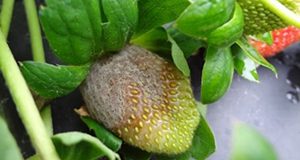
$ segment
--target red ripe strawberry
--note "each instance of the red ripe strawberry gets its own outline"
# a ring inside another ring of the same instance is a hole
[[[275,55],[282,51],[286,48],[298,41],[300,40],[300,29],[292,26],[290,26],[285,28],[279,29],[272,31],[273,40],[273,44],[272,45],[268,45],[267,43],[250,38],[250,42],[258,51],[262,56],[266,57],[270,57]]]

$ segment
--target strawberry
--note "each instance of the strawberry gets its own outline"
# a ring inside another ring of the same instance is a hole
[[[253,47],[254,46],[256,48],[259,53],[265,57],[270,57],[275,55],[291,45],[296,42],[300,40],[300,29],[292,26],[290,26],[285,28],[279,29],[272,31],[273,40],[273,44],[271,45],[269,45],[264,42],[250,38],[249,40]]]
[[[101,59],[94,64],[88,77],[81,87],[82,94],[91,117],[102,123],[126,142],[149,152],[169,154],[177,154],[183,152],[188,149],[191,144],[194,132],[200,120],[190,85],[189,79],[184,76],[174,65],[158,56],[144,49],[134,46],[126,46],[120,53]]]
[[[267,6],[264,5],[261,1],[262,0],[237,0],[237,1],[240,5],[242,7],[245,19],[245,34],[250,35],[254,35],[263,33],[271,31],[275,29],[287,27],[289,25],[274,13],[269,10]],[[300,13],[300,0],[277,0],[283,5],[290,10],[299,15]]]

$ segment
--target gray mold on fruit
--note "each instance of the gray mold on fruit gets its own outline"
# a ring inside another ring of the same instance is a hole
[[[182,153],[190,147],[193,137],[194,132],[199,122],[200,118],[192,92],[189,79],[182,74],[173,64],[154,54],[142,48],[135,46],[126,46],[123,50],[118,53],[99,60],[92,67],[90,73],[85,81],[80,88],[88,110],[92,118],[103,124],[119,136],[126,142],[149,152],[172,154]]]

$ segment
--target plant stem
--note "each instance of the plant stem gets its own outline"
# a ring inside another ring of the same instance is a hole
[[[0,68],[9,90],[16,105],[18,113],[28,133],[32,143],[36,150],[43,160],[60,160],[57,154],[53,144],[45,128],[42,120],[39,114],[39,112],[36,106],[33,98],[30,92],[15,60],[8,45],[7,44],[5,38],[0,30]]]
[[[43,45],[40,27],[38,19],[36,6],[34,0],[24,0],[25,9],[28,23],[31,40],[31,44],[33,56],[34,61],[43,62],[45,62],[45,58]]]
[[[52,136],[53,134],[53,126],[51,112],[52,114],[51,110],[51,106],[49,105],[45,106],[44,106],[42,110],[40,112],[42,119],[47,130],[48,134]]]
[[[13,9],[15,0],[2,0],[2,4],[0,16],[0,24],[2,31],[3,34],[6,40],[9,31],[11,19],[13,13]]]
[[[32,50],[33,60],[39,62],[45,62],[45,57],[42,39],[40,26],[39,24],[36,6],[34,0],[24,0],[25,9],[27,17],[29,28],[30,33],[31,45]],[[45,125],[49,133],[49,135],[53,135],[53,129],[51,113],[51,106],[45,106],[45,108],[41,111],[41,115]]]
[[[294,13],[294,12],[290,10],[282,4],[277,0],[261,0],[262,3],[270,10],[275,14],[281,18],[287,23],[290,25],[293,25],[299,28],[300,28],[300,16]]]

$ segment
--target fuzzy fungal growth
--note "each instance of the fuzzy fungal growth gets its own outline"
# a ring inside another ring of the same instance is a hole
[[[127,46],[119,53],[100,60],[94,64],[88,77],[81,87],[81,91],[85,100],[88,111],[92,117],[102,123],[120,137],[126,142],[149,152],[169,154],[177,154],[185,151],[190,147],[193,137],[194,132],[199,122],[200,118],[192,92],[189,80],[172,64],[158,56],[144,49],[134,46]]]
[[[271,31],[275,29],[286,27],[287,25],[284,21],[275,14],[269,10],[264,5],[260,0],[237,0],[243,10],[245,18],[245,33],[249,35],[252,35],[259,34]],[[300,0],[277,0],[280,2],[285,6],[296,14],[300,15]]]

